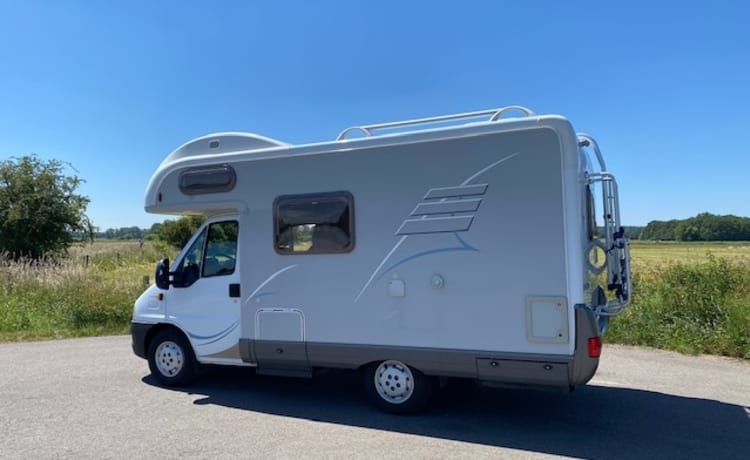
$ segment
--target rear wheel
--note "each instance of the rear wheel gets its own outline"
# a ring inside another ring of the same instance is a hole
[[[192,348],[183,335],[174,330],[166,330],[159,333],[149,344],[148,360],[151,373],[159,382],[167,386],[179,386],[187,384],[195,378],[195,364]]]
[[[394,360],[387,360],[372,365],[367,368],[365,374],[365,386],[369,398],[379,409],[391,413],[406,413],[413,412],[423,409],[429,401],[433,386],[433,379],[427,377],[419,371],[410,367],[402,362]]]

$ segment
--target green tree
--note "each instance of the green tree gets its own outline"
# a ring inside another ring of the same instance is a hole
[[[205,220],[202,216],[188,216],[175,220],[169,220],[165,221],[157,227],[155,225],[151,228],[155,230],[158,239],[167,243],[177,248],[181,248],[185,246],[191,237]]]
[[[681,220],[661,221],[650,221],[641,235],[641,239],[656,240],[702,241],[750,241],[750,218],[731,215],[715,215],[708,213],[701,213],[693,217]]]
[[[43,161],[35,155],[28,155],[20,158],[14,158],[0,162],[0,252],[5,252],[15,259],[27,257],[35,260],[45,256],[53,257],[64,253],[76,239],[92,239],[94,228],[86,213],[86,208],[90,201],[88,197],[76,193],[79,187],[84,181],[75,175],[66,175],[63,162],[55,160]]]
[[[693,217],[682,221],[677,224],[675,228],[675,238],[679,241],[699,241],[703,240],[702,235],[702,228],[698,222]]]
[[[668,241],[677,239],[675,233],[677,225],[680,221],[676,220],[672,220],[668,221],[650,221],[641,234],[641,239],[648,240],[664,240]]]

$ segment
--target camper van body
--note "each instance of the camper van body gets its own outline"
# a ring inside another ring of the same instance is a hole
[[[253,366],[262,374],[309,376],[318,368],[372,369],[367,380],[386,408],[402,408],[433,377],[462,377],[497,383],[569,388],[588,382],[598,366],[601,326],[628,304],[630,293],[628,246],[620,228],[616,185],[593,139],[576,133],[569,121],[559,115],[538,116],[520,107],[522,116],[508,118],[499,110],[355,128],[364,135],[351,140],[349,129],[332,142],[293,146],[252,134],[220,133],[189,141],[166,158],[151,178],[145,197],[147,212],[178,215],[195,214],[208,218],[172,264],[157,266],[157,281],[135,303],[132,327],[134,353],[149,360],[153,372],[163,383],[182,383],[193,363]],[[596,286],[601,271],[606,271],[609,301]],[[594,211],[592,189],[601,188],[602,211]],[[604,233],[597,236],[595,214],[603,216]],[[399,378],[410,380],[403,391],[388,381]],[[437,127],[433,124],[464,119],[472,122]],[[388,135],[372,135],[378,129],[392,130]]]

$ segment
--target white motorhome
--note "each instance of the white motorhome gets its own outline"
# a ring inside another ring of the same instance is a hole
[[[206,220],[172,264],[166,259],[157,264],[156,281],[135,303],[132,326],[133,352],[148,360],[151,373],[164,385],[188,383],[201,363],[253,367],[261,374],[309,377],[319,368],[363,369],[367,392],[380,408],[396,413],[424,407],[437,378],[456,377],[512,385],[571,388],[588,382],[596,371],[606,320],[627,306],[632,296],[628,244],[620,224],[617,187],[593,138],[575,132],[569,120],[557,115],[538,115],[515,105],[501,109],[349,128],[331,142],[295,146],[250,133],[219,133],[192,140],[171,153],[152,176],[146,192],[145,209],[152,213],[206,216]]]

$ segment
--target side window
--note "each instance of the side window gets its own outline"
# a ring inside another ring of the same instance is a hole
[[[186,287],[192,285],[200,276],[206,232],[205,229],[197,239],[192,244],[179,264],[176,271],[180,274],[181,278],[178,282],[180,286]]]
[[[189,195],[193,195],[213,193],[227,192],[232,190],[236,183],[236,174],[233,168],[228,165],[216,165],[203,167],[191,168],[181,173],[179,180],[179,187],[182,193]]]
[[[202,276],[205,277],[228,275],[234,273],[236,264],[238,229],[238,223],[235,221],[225,221],[211,224],[208,229],[208,235],[206,245]]]
[[[347,192],[329,193],[278,197],[274,204],[274,217],[275,223],[274,246],[276,251],[281,254],[301,254],[344,253],[352,251],[354,246],[353,219],[353,196]]]

